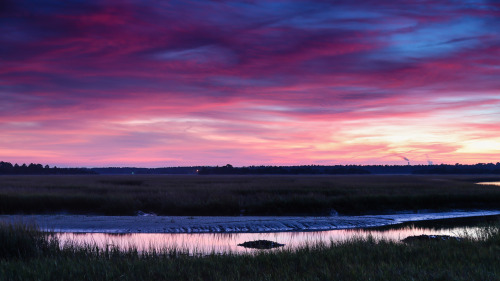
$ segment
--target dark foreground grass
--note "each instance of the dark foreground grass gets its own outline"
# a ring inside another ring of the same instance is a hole
[[[0,214],[61,212],[114,215],[134,215],[137,211],[152,212],[162,215],[328,215],[332,209],[344,214],[356,214],[392,210],[472,208],[500,208],[500,186],[479,186],[474,182],[500,180],[500,176],[450,176],[428,175],[360,175],[338,176],[321,175],[259,176],[206,176],[184,175],[123,175],[115,176],[89,175],[87,176],[0,176]]]
[[[370,239],[344,242],[339,244],[313,246],[291,251],[265,251],[255,255],[240,255],[230,254],[199,257],[186,256],[175,250],[141,254],[133,250],[121,252],[116,249],[99,250],[90,246],[84,247],[68,247],[60,249],[56,240],[50,240],[46,234],[38,233],[40,239],[32,240],[33,228],[18,226],[13,227],[2,225],[0,229],[1,236],[0,245],[0,280],[7,280],[500,280],[500,232],[498,227],[492,227],[484,231],[480,240],[466,239],[462,241],[422,242],[407,245],[394,242],[376,242]],[[28,237],[16,245],[24,250],[17,251],[10,244],[19,237]]]

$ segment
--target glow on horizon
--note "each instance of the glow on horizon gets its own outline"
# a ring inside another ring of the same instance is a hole
[[[186,5],[184,1],[93,1],[59,3],[51,0],[28,3],[8,0],[0,13],[0,160],[15,163],[39,163],[61,166],[132,166],[151,167],[231,164],[236,166],[263,165],[406,164],[405,156],[414,164],[495,163],[500,161],[500,37],[500,5],[487,1],[436,2],[422,6],[419,1],[406,1],[404,5],[388,1],[339,1],[332,3],[321,1],[257,1],[249,2],[193,1]]]

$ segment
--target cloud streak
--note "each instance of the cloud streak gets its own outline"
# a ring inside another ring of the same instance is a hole
[[[434,163],[468,163],[496,161],[500,155],[499,129],[500,49],[500,6],[493,1],[425,1],[407,1],[397,4],[392,1],[307,1],[103,1],[47,1],[6,1],[0,8],[0,127],[2,131],[0,154],[4,161],[53,163],[59,165],[105,166],[110,165],[165,166],[179,165],[328,164],[375,163],[404,164],[397,155],[405,155],[415,164],[426,164],[430,154]]]

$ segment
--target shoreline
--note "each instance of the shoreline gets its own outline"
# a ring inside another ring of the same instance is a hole
[[[470,211],[456,210],[447,212],[400,213],[379,215],[347,216],[312,217],[289,216],[285,217],[269,216],[265,217],[259,216],[209,216],[205,217],[201,216],[194,217],[186,216],[155,216],[151,215],[141,216],[104,216],[82,215],[0,215],[0,222],[12,223],[35,224],[43,231],[50,232],[97,233],[112,233],[116,234],[137,233],[253,233],[323,231],[341,229],[368,228],[400,224],[407,222],[472,217],[500,215],[500,210],[476,210]]]

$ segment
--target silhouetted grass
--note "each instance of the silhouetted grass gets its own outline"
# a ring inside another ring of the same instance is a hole
[[[19,224],[12,225],[0,222],[0,260],[11,259],[25,259],[43,256],[49,256],[54,253],[57,253],[59,249],[59,244],[57,240],[48,233],[40,232],[37,227],[33,225]]]
[[[296,250],[263,251],[254,255],[247,254],[241,255],[231,254],[200,256],[186,256],[182,250],[169,249],[162,251],[139,253],[135,250],[121,251],[112,247],[101,249],[91,246],[46,247],[45,245],[57,245],[57,242],[47,240],[49,236],[40,232],[38,238],[28,239],[18,245],[32,254],[17,255],[10,244],[19,237],[33,237],[33,228],[0,225],[0,233],[8,238],[0,240],[0,249],[15,253],[0,256],[0,276],[2,280],[500,280],[500,232],[498,227],[494,226],[481,231],[479,240],[470,238],[459,241],[454,240],[442,241],[422,241],[409,244],[384,241],[379,242],[369,238],[329,244],[310,245]]]
[[[113,215],[134,215],[138,210],[166,215],[328,215],[332,209],[345,214],[355,214],[393,210],[473,208],[500,208],[500,186],[478,186],[475,182],[485,180],[500,180],[499,176],[476,176],[400,175],[360,175],[338,176],[321,175],[311,176],[306,175],[274,176],[205,176],[183,175],[127,175],[111,176],[95,175],[79,176],[0,176],[0,213],[6,214],[19,213],[49,213],[56,212],[85,213]]]

